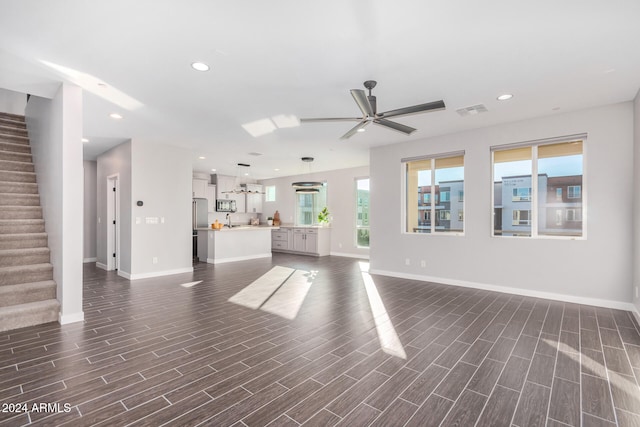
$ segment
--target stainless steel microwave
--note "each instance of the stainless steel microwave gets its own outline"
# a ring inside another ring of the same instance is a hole
[[[216,211],[219,212],[236,212],[236,201],[234,200],[218,199],[216,201]]]

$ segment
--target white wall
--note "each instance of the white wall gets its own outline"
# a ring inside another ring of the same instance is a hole
[[[331,225],[331,253],[337,255],[368,257],[369,249],[357,247],[355,238],[356,204],[356,191],[355,182],[356,178],[369,177],[369,167],[361,167],[322,172],[270,179],[260,181],[264,186],[271,185],[276,185],[276,202],[263,202],[263,210],[262,219],[273,216],[276,210],[279,211],[281,222],[290,224],[294,222],[295,212],[295,191],[291,186],[291,182],[302,181],[327,181],[327,206],[333,218]]]
[[[640,90],[634,99],[634,188],[634,199],[633,216],[634,220],[633,225],[633,282],[633,286],[631,290],[632,298],[637,312],[640,313],[640,298],[637,297],[640,292]]]
[[[24,115],[27,101],[26,100],[27,95],[26,94],[0,88],[0,112],[2,112],[19,115]]]
[[[538,295],[603,305],[629,307],[633,260],[632,256],[633,240],[631,232],[633,199],[630,194],[633,183],[633,104],[629,102],[571,113],[561,114],[401,144],[374,148],[371,152],[371,269],[375,273],[438,281],[444,283],[491,287],[517,293]],[[501,238],[491,236],[491,180],[490,147],[494,145],[533,140],[587,132],[585,190],[588,198],[587,240],[568,240]],[[465,150],[465,235],[460,237],[402,233],[401,158],[450,152]],[[420,267],[420,260],[426,260],[426,267]],[[408,257],[410,266],[404,265]]]
[[[192,174],[191,153],[184,149],[163,145],[138,141],[132,141],[132,180],[131,207],[132,211],[131,226],[132,231],[131,246],[131,271],[131,279],[192,271],[192,231],[191,216]],[[159,224],[146,224],[146,218],[159,218]],[[143,202],[142,208],[136,205],[137,200]],[[153,263],[153,257],[157,258],[157,264]]]
[[[84,262],[96,262],[96,231],[97,213],[96,209],[97,173],[97,161],[83,161],[84,173],[84,253]]]
[[[111,194],[107,190],[107,177],[118,174],[120,197],[119,215],[120,219],[120,272],[131,273],[131,222],[132,208],[131,203],[132,185],[131,181],[132,171],[132,142],[128,141],[105,152],[97,158],[97,185],[96,198],[97,219],[96,238],[97,244],[96,251],[97,263],[105,269],[108,264],[108,255],[107,251],[108,237],[108,226],[107,197]]]
[[[26,108],[26,117],[38,183],[40,198],[47,231],[54,278],[57,284],[57,297],[61,304],[60,324],[84,320],[82,308],[83,204],[82,116],[82,90],[77,86],[62,84],[52,100],[32,96]]]

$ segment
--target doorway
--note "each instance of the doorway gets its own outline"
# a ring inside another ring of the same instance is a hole
[[[107,201],[107,271],[115,270],[119,270],[120,266],[120,217],[119,212],[120,202],[119,175],[115,174],[107,177],[107,194],[106,192]]]

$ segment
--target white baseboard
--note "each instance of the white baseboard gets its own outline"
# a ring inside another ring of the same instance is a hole
[[[81,311],[81,312],[63,315],[61,312],[59,315],[59,323],[62,325],[84,321],[84,312]]]
[[[239,261],[243,261],[262,258],[268,258],[272,257],[271,251],[268,253],[260,254],[248,256],[239,257],[235,257],[216,259],[207,258],[207,263],[214,264],[219,264]]]
[[[369,254],[362,254],[350,253],[334,252],[330,252],[330,256],[335,256],[352,258],[363,259],[370,259]]]
[[[94,257],[92,258],[84,258],[83,263],[87,263],[96,262],[97,260],[98,259]]]
[[[178,274],[191,273],[193,272],[193,267],[187,267],[187,268],[168,270],[156,272],[145,273],[133,274],[119,270],[117,274],[129,280],[134,280],[150,278],[172,275]]]
[[[96,267],[102,269],[106,271],[108,270],[108,266],[99,262],[96,262]]]
[[[525,289],[513,288],[502,286],[494,285],[429,276],[411,274],[382,270],[371,269],[370,274],[380,275],[435,283],[477,289],[538,298],[554,300],[565,302],[623,310],[632,312],[637,316],[637,311],[635,307],[632,303],[595,298],[583,297]]]

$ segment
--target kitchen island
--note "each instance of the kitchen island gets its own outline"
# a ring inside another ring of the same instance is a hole
[[[198,255],[199,261],[214,264],[271,257],[271,231],[280,227],[272,226],[246,226],[235,226],[231,228],[225,227],[218,230],[207,228],[202,228],[198,229]]]

